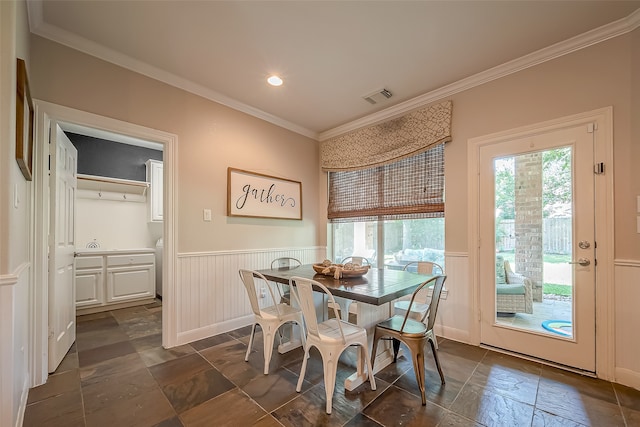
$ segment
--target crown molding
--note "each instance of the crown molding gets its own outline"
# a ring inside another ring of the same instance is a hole
[[[201,85],[128,56],[46,23],[43,21],[42,0],[29,0],[28,4],[29,24],[32,33],[79,51],[138,73],[234,109],[315,140],[318,140],[318,133],[236,100]]]
[[[42,0],[27,0],[30,30],[35,34],[82,52],[213,101],[315,140],[321,141],[401,116],[413,110],[461,92],[590,46],[633,31],[640,26],[640,8],[626,17],[582,34],[497,66],[372,114],[320,133],[308,129],[261,110],[240,102],[218,92],[105,47],[43,22]]]
[[[409,100],[340,126],[320,133],[318,140],[322,141],[365,127],[398,117],[418,108],[472,88],[571,53],[632,31],[640,26],[640,8],[626,17],[582,34],[489,69]]]

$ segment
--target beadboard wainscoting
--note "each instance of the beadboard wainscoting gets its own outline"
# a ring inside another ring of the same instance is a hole
[[[469,266],[468,253],[464,252],[445,252],[445,263],[444,267],[447,278],[445,284],[445,289],[447,290],[446,299],[442,298],[439,305],[435,329],[436,334],[460,342],[470,343],[471,313],[470,307],[472,306],[471,293],[469,286]]]
[[[254,319],[246,293],[238,274],[239,269],[247,269],[256,270],[269,268],[273,259],[281,257],[295,257],[305,264],[320,262],[326,258],[326,247],[306,247],[304,248],[272,249],[245,251],[237,251],[186,253],[178,254],[176,293],[177,327],[177,345],[183,344],[239,328],[251,324]]]
[[[640,318],[638,314],[640,306],[640,261],[634,260],[615,260],[615,298],[614,302],[615,308],[615,381],[640,390],[640,341],[637,334],[640,329]]]

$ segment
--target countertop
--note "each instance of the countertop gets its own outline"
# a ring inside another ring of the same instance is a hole
[[[141,248],[119,249],[92,248],[78,248],[75,252],[77,256],[105,255],[132,254],[155,253],[155,248]]]

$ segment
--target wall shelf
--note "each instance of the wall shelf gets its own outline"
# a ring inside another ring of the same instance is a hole
[[[77,174],[77,180],[78,196],[85,198],[95,198],[109,200],[138,201],[146,201],[146,193],[149,186],[147,182],[122,179],[98,176],[91,175]]]

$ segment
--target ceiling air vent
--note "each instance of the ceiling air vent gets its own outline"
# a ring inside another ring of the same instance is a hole
[[[371,104],[377,104],[377,103],[388,99],[391,98],[392,94],[388,89],[383,88],[376,91],[367,95],[363,96],[363,99]]]

